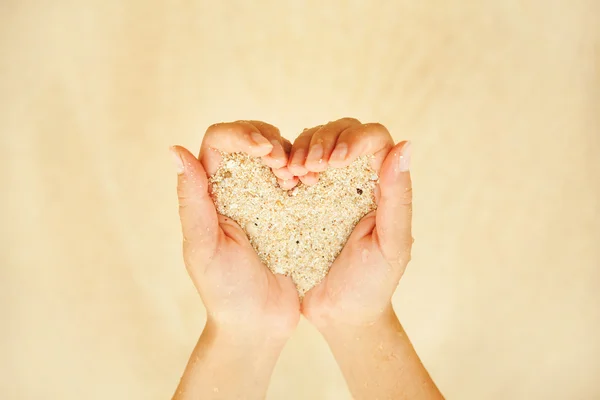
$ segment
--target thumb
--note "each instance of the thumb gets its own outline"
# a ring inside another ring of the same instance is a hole
[[[412,187],[409,169],[411,154],[411,143],[406,141],[399,143],[393,147],[383,162],[380,174],[380,197],[376,217],[376,238],[383,254],[389,262],[405,264],[409,261],[413,239],[411,231],[412,215]]]
[[[193,253],[197,254],[212,255],[216,248],[219,227],[217,213],[212,200],[208,192],[208,179],[205,171],[199,160],[186,149],[179,146],[172,146],[171,150],[177,170],[178,178],[177,190],[179,203],[179,211],[184,243],[184,251],[190,245],[193,249]]]

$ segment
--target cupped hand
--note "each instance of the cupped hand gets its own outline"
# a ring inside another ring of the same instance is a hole
[[[281,137],[277,128],[260,121],[239,121],[230,123],[212,125],[205,134],[198,159],[187,150],[176,145],[172,149],[178,169],[178,185],[179,211],[183,235],[183,250],[185,265],[206,307],[209,321],[216,327],[240,338],[246,338],[251,335],[289,336],[297,324],[300,316],[300,307],[296,289],[291,279],[282,275],[274,275],[261,261],[241,228],[231,219],[218,214],[209,193],[208,177],[216,171],[221,161],[221,152],[242,152],[258,157],[284,180],[289,177],[285,167],[287,163],[287,154],[291,144]]]
[[[306,130],[296,140],[292,148],[288,169],[299,176],[305,184],[315,184],[318,180],[318,173],[329,167],[345,167],[361,155],[373,154],[372,167],[379,172],[379,186],[376,192],[377,210],[364,217],[355,228],[342,251],[332,265],[328,274],[321,283],[307,293],[302,303],[302,313],[321,330],[333,325],[368,325],[374,323],[391,308],[391,298],[409,261],[413,239],[411,233],[412,205],[412,190],[409,170],[410,152],[410,142],[402,142],[394,146],[393,141],[387,129],[379,124],[362,124],[357,120],[345,118],[325,125]]]

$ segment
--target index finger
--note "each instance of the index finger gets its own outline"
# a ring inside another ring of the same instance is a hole
[[[393,139],[386,127],[379,123],[368,123],[349,127],[344,130],[339,136],[329,161],[330,165],[335,168],[342,168],[348,166],[359,157],[364,155],[371,154],[375,155],[371,165],[374,170],[379,171],[384,160],[389,151],[393,146]]]
[[[202,142],[199,158],[209,176],[213,175],[219,167],[221,160],[221,152],[229,153],[242,152],[255,157],[262,157],[270,153],[273,148],[273,144],[261,133],[259,129],[249,122],[241,121],[227,123],[220,123],[212,125],[207,129]]]

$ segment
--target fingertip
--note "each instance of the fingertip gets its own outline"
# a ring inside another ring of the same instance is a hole
[[[313,186],[318,183],[319,179],[318,173],[312,172],[308,172],[306,175],[298,177],[301,182],[308,186]]]
[[[263,147],[267,147],[272,148],[273,146],[266,137],[264,137],[261,133],[257,132],[252,132],[251,134],[250,132],[250,137],[252,140],[254,146]]]
[[[190,175],[195,176],[197,175],[206,177],[206,173],[204,168],[200,161],[188,150],[184,147],[176,145],[170,147],[170,149],[174,163],[179,175]]]
[[[271,142],[272,147],[270,152],[263,157],[263,161],[265,164],[273,169],[279,169],[285,167],[287,164],[288,160],[282,144],[278,139],[272,139]]]
[[[348,144],[344,142],[340,142],[342,143],[337,143],[329,159],[329,165],[335,168],[340,168],[345,166],[348,153]]]
[[[288,170],[293,174],[296,176],[301,176],[306,175],[309,171],[302,165],[288,165]]]
[[[173,145],[169,147],[170,152],[182,160],[186,153],[189,153],[189,151],[185,148],[181,146],[177,145]]]
[[[169,149],[175,169],[176,169],[177,175],[181,175],[185,173],[185,166],[183,161],[179,153],[178,146],[173,145],[175,146],[170,146]]]
[[[290,157],[288,164],[288,168],[290,172],[297,176],[302,176],[307,174],[308,170],[304,167],[306,157],[304,148],[299,148],[292,152],[294,153]]]
[[[258,157],[263,157],[267,156],[272,152],[273,148],[273,147],[270,143],[267,147],[267,145],[253,145],[249,147],[247,152],[249,156]]]
[[[403,145],[400,150],[400,154],[398,162],[398,168],[400,172],[408,172],[410,169],[410,164],[412,152],[412,145],[411,141],[406,141]]]
[[[322,142],[315,142],[310,148],[304,165],[307,170],[313,172],[323,172],[327,169],[328,165],[328,159],[329,159]]]
[[[320,159],[322,160],[308,162],[305,164],[305,168],[310,172],[314,173],[318,173],[326,171],[329,165],[327,161],[323,159]]]
[[[283,180],[290,180],[294,178],[296,176],[285,166],[281,168],[276,168],[272,169],[273,174],[278,178],[279,178]]]
[[[278,178],[277,181],[280,187],[285,190],[289,190],[293,188],[297,185],[299,181],[298,177],[294,177],[290,179],[282,179]]]
[[[174,156],[179,158],[186,171],[182,174],[178,175],[177,191],[179,206],[179,212],[183,235],[186,243],[192,243],[198,240],[206,241],[204,238],[210,237],[209,233],[216,224],[216,218],[217,216],[214,204],[208,192],[209,187],[207,174],[201,162],[185,148],[178,146],[172,146],[171,151]],[[205,243],[209,245],[210,241]]]
[[[279,158],[275,158],[269,155],[267,155],[262,157],[263,164],[264,164],[269,167],[273,170],[283,170],[286,165],[286,161]]]

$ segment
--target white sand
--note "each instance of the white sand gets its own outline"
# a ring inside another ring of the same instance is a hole
[[[369,166],[370,156],[363,156],[348,167],[340,169],[331,168],[320,174],[319,183],[311,187],[300,184],[292,190],[284,190],[279,187],[276,178],[268,167],[262,164],[261,160],[241,153],[223,154],[223,163],[210,180],[212,193],[218,212],[233,219],[245,230],[252,245],[263,262],[275,273],[290,275],[297,287],[300,296],[320,282],[327,273],[331,265],[342,249],[353,229],[363,216],[376,208],[373,191],[379,177]]]

